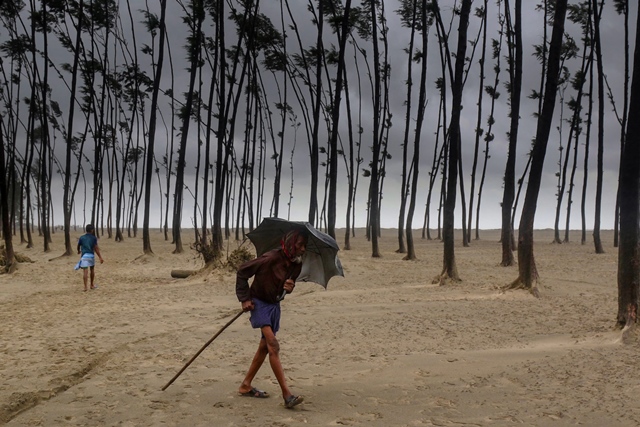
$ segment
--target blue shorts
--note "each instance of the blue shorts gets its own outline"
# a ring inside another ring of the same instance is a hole
[[[280,319],[281,315],[281,309],[279,303],[274,304],[265,302],[255,298],[253,298],[254,308],[251,312],[250,320],[252,327],[258,329],[266,326],[270,326],[274,334],[279,330]]]

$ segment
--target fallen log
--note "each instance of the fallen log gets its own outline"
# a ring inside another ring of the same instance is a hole
[[[194,270],[172,270],[171,273],[171,277],[176,278],[187,278],[197,272]]]

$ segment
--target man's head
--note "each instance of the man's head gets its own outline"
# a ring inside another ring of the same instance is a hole
[[[93,233],[95,229],[93,225],[91,224],[87,224],[85,228],[86,232],[89,233]]]
[[[298,263],[302,263],[304,254],[306,250],[306,246],[308,238],[308,234],[303,230],[292,230],[285,235],[282,241],[282,248],[286,256],[293,262]]]

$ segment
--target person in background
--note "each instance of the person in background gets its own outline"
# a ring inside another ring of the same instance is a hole
[[[90,277],[90,289],[96,289],[97,287],[94,282],[95,278],[94,265],[95,267],[95,255],[98,255],[101,264],[104,262],[98,244],[98,240],[95,234],[95,229],[92,224],[88,224],[85,229],[86,233],[79,238],[77,246],[77,253],[81,254],[81,258],[74,269],[83,269],[83,274],[84,292],[88,290],[89,275]]]
[[[242,311],[252,311],[250,320],[253,328],[261,330],[262,336],[257,350],[246,375],[239,388],[239,394],[246,397],[263,398],[269,397],[268,393],[252,386],[252,382],[268,354],[270,365],[281,388],[285,407],[290,409],[304,401],[303,396],[294,395],[288,387],[279,354],[280,347],[276,335],[279,329],[281,313],[280,302],[286,294],[291,293],[295,287],[295,281],[301,272],[303,256],[305,252],[308,237],[303,230],[294,230],[286,234],[281,241],[281,247],[267,252],[255,259],[242,264],[238,269],[236,284],[236,295],[242,306]],[[249,281],[251,277],[255,278],[249,287]]]

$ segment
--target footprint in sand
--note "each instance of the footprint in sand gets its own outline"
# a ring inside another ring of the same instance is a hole
[[[360,424],[354,420],[350,418],[340,418],[330,423],[329,425],[340,426],[350,426],[358,424]]]

